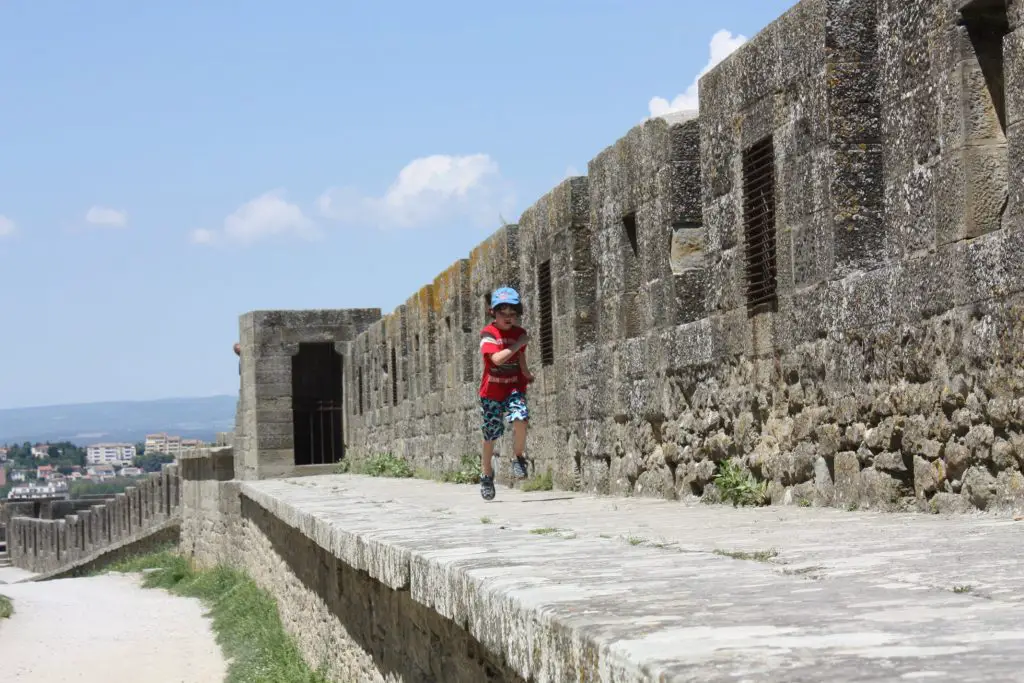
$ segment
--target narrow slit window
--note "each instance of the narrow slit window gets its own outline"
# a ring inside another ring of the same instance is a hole
[[[551,260],[539,264],[537,276],[539,307],[540,339],[542,366],[548,366],[554,364],[553,313],[551,278]]]
[[[359,415],[362,415],[364,410],[364,392],[363,373],[362,368],[358,368],[358,411]]]
[[[391,368],[392,402],[394,406],[398,406],[398,372],[396,351],[393,345],[391,348]]]
[[[1006,0],[976,0],[961,10],[962,22],[966,29],[992,103],[992,110],[1004,135],[1006,130],[1005,82],[1003,40],[1009,32],[1009,25]]]
[[[745,267],[746,272],[748,313],[754,314],[777,309],[777,280],[775,218],[775,157],[773,139],[769,137],[747,149],[743,155]]]
[[[636,212],[631,212],[622,217],[622,222],[625,234],[634,256],[638,256],[639,249],[638,242]]]

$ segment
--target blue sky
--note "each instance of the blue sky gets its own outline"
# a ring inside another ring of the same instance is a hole
[[[734,0],[723,4],[682,0],[522,0],[516,3],[420,2],[156,0],[7,0],[0,9],[0,262],[4,279],[0,291],[0,407],[235,393],[238,379],[233,353],[240,314],[252,309],[380,307],[389,312],[500,225],[499,214],[513,222],[523,209],[646,117],[672,106],[684,106],[697,73],[789,8],[791,0]]]

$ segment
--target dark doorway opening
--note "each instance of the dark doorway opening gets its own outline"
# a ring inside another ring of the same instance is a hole
[[[336,352],[332,342],[300,343],[298,352],[292,359],[292,397],[294,440],[294,462],[296,466],[338,463],[344,456],[343,423],[343,371],[342,356]]]

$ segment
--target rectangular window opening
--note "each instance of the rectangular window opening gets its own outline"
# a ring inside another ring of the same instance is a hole
[[[775,218],[775,156],[773,138],[769,136],[746,150],[743,155],[744,230],[748,312],[752,315],[777,309],[777,282]]]
[[[551,278],[551,260],[539,264],[537,276],[539,307],[540,339],[542,366],[548,366],[554,364],[553,313]]]
[[[1005,136],[1006,130],[1005,84],[1003,40],[1009,32],[1009,25],[1006,0],[976,0],[961,10],[962,22],[966,29],[981,70],[1000,126]]]
[[[632,249],[634,256],[638,256],[638,242],[637,227],[636,212],[631,212],[622,217],[622,223],[628,242]]]

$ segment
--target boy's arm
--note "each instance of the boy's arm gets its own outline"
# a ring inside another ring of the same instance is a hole
[[[526,379],[528,383],[533,381],[534,377],[530,372],[528,367],[527,360],[526,352],[527,351],[523,350],[520,356],[520,360],[519,360],[521,371],[523,375]]]
[[[494,351],[498,348],[496,344],[486,343],[482,344],[482,352],[486,355],[490,355],[492,362],[497,365],[501,365],[503,363],[516,353],[520,351],[521,348],[527,344],[528,340],[528,335],[524,332],[512,345],[507,348]]]

